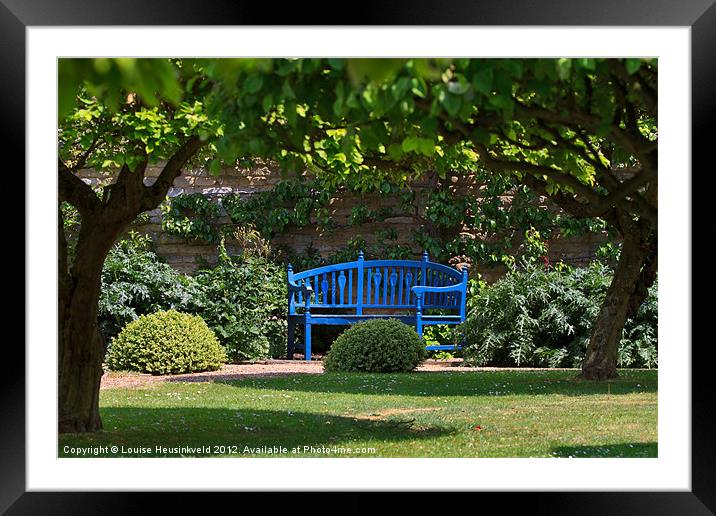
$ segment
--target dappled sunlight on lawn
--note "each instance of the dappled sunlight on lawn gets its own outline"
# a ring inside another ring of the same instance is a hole
[[[573,371],[515,371],[402,373],[398,374],[326,373],[197,382],[157,382],[139,387],[104,389],[100,398],[104,431],[85,435],[63,435],[60,440],[59,456],[78,456],[71,450],[86,446],[102,447],[98,456],[358,456],[353,449],[369,450],[358,455],[377,457],[648,457],[657,455],[657,371],[621,371],[621,378],[608,383],[576,380]],[[276,447],[280,451],[264,452],[260,447]]]

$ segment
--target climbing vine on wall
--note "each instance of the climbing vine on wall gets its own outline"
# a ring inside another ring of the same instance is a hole
[[[223,197],[222,204],[233,224],[251,224],[260,230],[264,236],[269,237],[285,232],[290,226],[301,228],[312,224],[311,217],[314,216],[319,226],[330,227],[331,222],[327,208],[329,201],[335,192],[329,189],[318,189],[313,181],[287,180],[278,182],[273,189],[269,191],[259,192],[245,198],[235,194],[230,194]]]
[[[208,197],[200,193],[182,194],[170,199],[162,205],[162,228],[165,232],[191,240],[198,240],[212,244],[218,243],[220,234],[215,224],[215,219],[220,215],[220,207]]]
[[[602,219],[577,219],[541,204],[539,197],[526,187],[516,185],[512,178],[494,175],[476,174],[475,184],[481,185],[480,191],[461,195],[447,185],[441,183],[430,194],[425,205],[424,224],[416,231],[414,239],[419,247],[427,250],[437,261],[447,261],[454,257],[464,257],[473,262],[493,265],[497,264],[510,265],[514,263],[515,253],[522,254],[526,251],[525,243],[529,231],[537,234],[545,241],[560,235],[564,237],[573,237],[587,234],[610,233],[610,229]]]
[[[542,204],[539,197],[526,187],[516,185],[513,178],[478,172],[468,187],[455,185],[450,177],[435,176],[432,182],[420,188],[383,182],[368,188],[355,186],[339,189],[318,179],[296,178],[279,181],[272,189],[247,196],[228,194],[221,199],[221,206],[199,193],[174,197],[163,209],[163,229],[172,234],[216,244],[221,231],[215,221],[223,207],[234,226],[253,226],[267,240],[295,229],[314,225],[324,232],[350,228],[352,236],[346,241],[345,246],[329,256],[322,256],[314,247],[298,252],[288,247],[277,247],[278,254],[296,267],[313,266],[355,259],[358,251],[363,250],[368,258],[406,259],[415,255],[416,250],[427,250],[434,260],[444,262],[456,259],[490,265],[511,265],[515,263],[515,254],[534,254],[534,246],[529,243],[537,235],[545,241],[560,235],[569,237],[609,231],[602,219],[576,219]],[[390,204],[374,208],[364,204],[354,204],[345,223],[340,226],[330,215],[330,200],[340,195],[360,195],[371,194],[391,200]],[[371,229],[368,244],[363,226],[397,216],[412,216],[418,226],[410,237],[410,245],[400,244],[396,228]]]

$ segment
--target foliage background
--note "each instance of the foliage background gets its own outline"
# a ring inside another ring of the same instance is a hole
[[[284,357],[286,349],[286,279],[283,264],[271,259],[270,247],[255,232],[243,237],[247,249],[242,256],[230,256],[220,242],[220,263],[203,269],[193,276],[178,273],[158,258],[146,236],[131,233],[113,248],[105,265],[100,303],[100,326],[108,341],[128,323],[143,315],[161,310],[174,309],[201,316],[214,332],[232,361]],[[457,329],[439,326],[426,328],[425,339],[431,343],[452,344],[465,339],[465,348],[457,353],[473,364],[496,366],[579,367],[583,359],[592,323],[611,279],[612,270],[606,262],[615,260],[613,245],[606,246],[601,254],[605,262],[597,261],[585,268],[543,263],[545,245],[537,231],[529,231],[525,237],[524,253],[513,264],[505,277],[490,285],[479,279],[470,280],[467,321]],[[637,314],[627,322],[619,348],[618,361],[620,367],[656,367],[658,363],[657,342],[657,283]],[[315,327],[314,348],[321,353],[327,351],[344,328]],[[297,343],[303,342],[300,326],[296,334]]]
[[[594,262],[585,268],[555,267],[550,270],[538,265],[530,264],[513,270],[492,285],[485,285],[469,298],[467,320],[462,326],[466,341],[464,355],[467,361],[476,365],[545,367],[580,367],[584,358],[592,326],[611,280],[612,270],[601,262]],[[618,367],[657,368],[657,297],[658,283],[649,289],[649,295],[634,317],[627,320],[618,351]]]
[[[287,294],[285,273],[282,267],[259,256],[230,257],[224,252],[218,265],[200,271],[194,276],[180,274],[161,260],[151,248],[150,239],[131,232],[128,237],[117,244],[110,253],[103,270],[99,318],[100,327],[107,342],[119,333],[124,326],[141,316],[163,310],[174,309],[202,317],[214,332],[231,360],[255,359],[285,356],[287,327],[285,316]]]

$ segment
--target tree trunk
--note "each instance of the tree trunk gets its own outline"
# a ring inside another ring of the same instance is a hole
[[[108,228],[83,219],[72,266],[68,270],[67,247],[60,217],[59,240],[59,350],[58,364],[59,374],[58,392],[59,412],[59,433],[93,432],[102,428],[99,412],[99,389],[105,349],[103,340],[98,330],[97,314],[101,285],[101,272],[106,255],[119,232],[113,227]]]
[[[636,229],[625,233],[620,256],[612,281],[593,327],[581,375],[584,379],[597,380],[604,380],[617,377],[617,352],[627,318],[634,314],[646,297],[648,290],[656,276],[656,238],[642,238],[643,232]]]
[[[150,186],[143,183],[148,160],[144,159],[133,171],[125,164],[120,170],[114,183],[105,188],[101,200],[96,193],[59,159],[58,164],[60,201],[68,202],[79,210],[81,222],[74,259],[70,267],[61,209],[59,216],[59,291],[58,316],[59,336],[58,363],[59,375],[58,392],[60,433],[97,431],[102,427],[99,411],[99,392],[103,361],[106,349],[98,328],[98,302],[100,297],[102,268],[107,254],[119,235],[140,213],[156,208],[165,197],[175,178],[179,176],[184,165],[204,145],[199,137],[193,135],[183,143],[169,159],[159,175]]]

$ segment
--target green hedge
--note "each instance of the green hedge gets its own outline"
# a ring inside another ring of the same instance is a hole
[[[217,266],[200,271],[195,275],[196,290],[189,304],[190,311],[201,315],[216,333],[231,360],[250,360],[264,358],[277,358],[285,356],[287,337],[286,309],[287,305],[286,274],[282,267],[263,258],[254,257],[230,258],[224,256]]]
[[[198,372],[218,369],[226,359],[224,351],[213,332],[200,317],[171,310],[142,316],[130,323],[112,341],[107,352],[106,363],[111,370],[127,370],[158,375]]]

